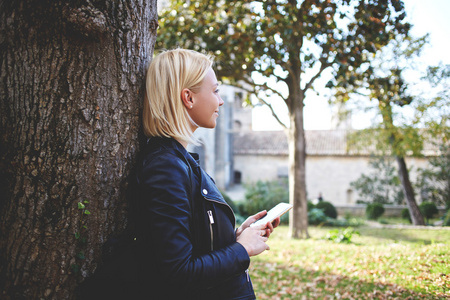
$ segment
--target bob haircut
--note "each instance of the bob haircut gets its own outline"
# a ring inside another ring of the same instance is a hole
[[[143,108],[143,126],[144,132],[147,137],[169,137],[191,143],[195,143],[192,137],[193,133],[191,128],[191,124],[195,124],[190,117],[186,108],[181,98],[182,90],[186,88],[195,93],[199,91],[201,84],[209,69],[213,64],[213,57],[209,55],[205,55],[192,50],[181,49],[165,50],[154,57],[147,71],[146,80],[146,93]]]

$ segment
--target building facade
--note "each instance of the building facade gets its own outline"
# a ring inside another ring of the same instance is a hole
[[[221,97],[225,104],[219,108],[219,116],[215,129],[210,129],[200,128],[196,130],[194,135],[199,142],[198,145],[188,145],[188,151],[199,153],[201,165],[208,174],[213,177],[218,187],[224,191],[232,187],[234,180],[234,145],[233,141],[235,130],[243,130],[248,131],[251,127],[251,108],[243,108],[242,103],[244,95],[243,91],[235,87],[225,85],[221,85],[219,89]]]
[[[236,201],[244,200],[245,185],[260,181],[270,181],[282,178],[288,178],[288,144],[286,134],[282,131],[252,131],[252,108],[242,106],[245,94],[242,90],[230,86],[222,85],[219,90],[224,103],[220,109],[216,129],[208,129],[200,128],[194,133],[199,142],[199,145],[189,145],[188,150],[199,154],[202,167],[214,178],[218,187]],[[369,164],[371,151],[359,152],[349,150],[347,139],[350,130],[346,127],[339,127],[344,129],[326,130],[306,130],[305,135],[307,148],[306,171],[307,199],[312,200],[321,195],[324,200],[332,202],[336,206],[355,205],[358,200],[363,200],[358,193],[350,184],[364,174],[370,174],[372,170]],[[409,157],[405,159],[410,172],[410,177],[413,182],[417,179],[417,168],[427,168],[429,159]],[[425,149],[426,155],[435,155],[435,149]]]
[[[306,176],[307,198],[314,201],[320,194],[323,199],[337,205],[351,205],[356,204],[358,200],[363,200],[350,184],[364,174],[370,174],[372,170],[369,165],[370,155],[354,153],[348,150],[347,139],[348,130],[306,130],[305,135],[307,148],[306,167]],[[253,183],[259,180],[264,181],[271,181],[281,178],[288,178],[288,144],[286,134],[282,131],[249,131],[236,133],[234,143],[234,168],[242,180],[241,184]],[[412,182],[417,178],[416,168],[425,168],[428,164],[426,158],[407,158],[406,163],[411,170],[410,175]]]

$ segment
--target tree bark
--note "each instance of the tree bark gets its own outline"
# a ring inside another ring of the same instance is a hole
[[[416,202],[413,188],[409,178],[409,173],[403,156],[398,154],[401,149],[399,145],[401,141],[394,132],[395,132],[396,128],[394,125],[392,109],[390,99],[383,101],[381,96],[379,99],[379,108],[383,119],[383,123],[386,131],[387,129],[389,133],[389,143],[392,147],[392,151],[395,155],[397,162],[398,166],[398,170],[399,176],[401,181],[407,204],[411,217],[412,223],[415,225],[425,225],[424,219],[420,211]]]
[[[0,0],[0,136],[0,287],[2,299],[74,299],[75,286],[94,271],[101,260],[101,247],[111,234],[121,232],[127,224],[127,207],[129,179],[139,144],[140,112],[145,68],[152,55],[157,30],[156,0],[142,1],[94,1],[32,0],[12,1]]]
[[[396,155],[396,158],[399,170],[398,169],[399,174],[402,184],[407,204],[410,214],[413,225],[426,225],[423,217],[416,202],[413,188],[409,178],[409,172],[408,172],[404,158]]]
[[[289,225],[290,229],[290,236],[293,238],[309,238],[308,227],[307,205],[306,190],[306,147],[305,134],[303,124],[303,101],[296,101],[292,103],[299,106],[294,109],[289,109],[290,117],[290,126],[287,130],[288,132],[289,154],[289,193],[290,203],[293,204],[293,208],[290,212],[290,221]]]

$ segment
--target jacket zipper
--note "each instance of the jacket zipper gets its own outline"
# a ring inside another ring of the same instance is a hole
[[[213,244],[214,240],[214,236],[212,224],[216,223],[214,221],[213,215],[211,210],[208,210],[207,213],[209,218],[210,224],[209,223],[210,227],[210,231],[211,243],[211,251],[215,250],[214,249]]]
[[[233,209],[226,203],[225,203],[215,200],[205,197],[204,198],[208,201],[213,202],[228,207],[228,209],[232,212],[233,222],[236,223],[236,221]]]

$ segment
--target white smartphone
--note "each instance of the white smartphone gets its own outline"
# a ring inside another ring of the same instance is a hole
[[[267,214],[262,218],[250,225],[251,227],[256,226],[263,224],[268,224],[266,223],[271,222],[274,220],[278,217],[280,217],[287,212],[293,207],[291,204],[287,203],[280,203],[267,212]]]

